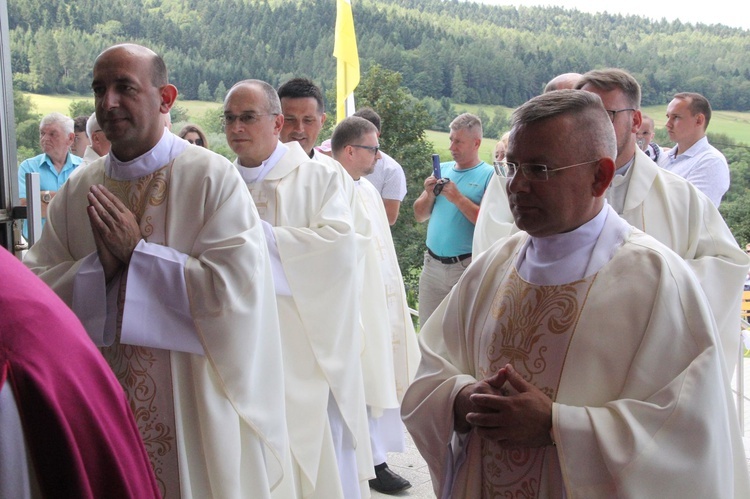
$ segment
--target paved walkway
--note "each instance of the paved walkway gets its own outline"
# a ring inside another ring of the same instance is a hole
[[[398,494],[392,495],[387,495],[371,490],[372,494],[372,498],[405,497],[424,499],[435,499],[429,472],[426,463],[417,450],[409,434],[404,429],[406,438],[406,451],[403,453],[392,453],[388,455],[388,465],[392,470],[411,482],[412,487]]]

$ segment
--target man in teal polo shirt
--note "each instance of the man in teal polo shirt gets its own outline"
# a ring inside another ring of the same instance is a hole
[[[74,129],[74,120],[60,113],[54,112],[43,117],[40,123],[40,146],[44,153],[22,162],[18,168],[20,204],[25,206],[27,202],[26,197],[26,173],[35,172],[40,173],[40,183],[42,210],[42,224],[46,221],[47,206],[56,193],[73,171],[82,162],[81,158],[68,152],[75,138]],[[23,235],[28,238],[27,222],[24,221]]]
[[[432,175],[424,180],[424,190],[414,204],[415,218],[419,223],[429,219],[424,264],[419,285],[419,312],[421,327],[458,280],[471,260],[473,234],[482,198],[493,173],[493,167],[478,158],[483,132],[480,118],[466,112],[453,120],[450,126],[450,151],[454,161],[441,164],[441,180]]]

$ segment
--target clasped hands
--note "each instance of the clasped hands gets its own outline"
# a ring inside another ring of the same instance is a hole
[[[552,424],[552,400],[536,387],[525,380],[509,363],[491,377],[466,386],[457,394],[454,404],[455,431],[466,432],[472,429],[482,438],[496,442],[507,448],[516,448],[539,447],[551,445],[550,431]]]
[[[92,185],[87,196],[89,203],[87,212],[93,233],[98,255],[105,273],[106,281],[109,282],[121,269],[129,264],[133,251],[142,238],[138,221],[135,216],[118,198],[102,185]]]

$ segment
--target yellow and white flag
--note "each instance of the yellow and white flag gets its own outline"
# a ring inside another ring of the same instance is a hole
[[[337,58],[337,123],[354,113],[354,98],[353,93],[360,80],[360,67],[351,5],[349,0],[337,0],[337,13],[335,27],[335,36],[333,56]]]

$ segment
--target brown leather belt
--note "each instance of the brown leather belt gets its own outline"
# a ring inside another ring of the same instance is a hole
[[[450,257],[443,257],[439,256],[434,253],[428,248],[427,249],[428,254],[433,258],[444,264],[452,264],[457,263],[471,257],[472,255],[471,253],[463,254],[458,256]]]

